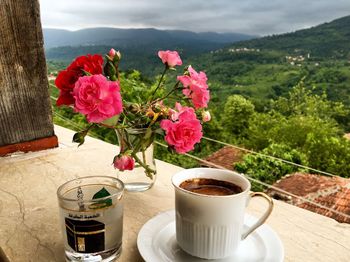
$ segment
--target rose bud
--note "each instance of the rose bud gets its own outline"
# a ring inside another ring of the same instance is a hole
[[[112,60],[116,54],[117,53],[115,49],[111,48],[109,52],[108,51],[108,55]]]
[[[171,120],[175,122],[176,121],[178,120],[179,113],[173,109],[169,108],[168,115]]]
[[[203,111],[202,114],[202,118],[203,122],[207,122],[211,120],[211,116],[209,111]]]
[[[113,163],[115,169],[119,169],[120,171],[129,170],[133,170],[135,165],[135,161],[131,156],[127,155],[119,155],[115,157]]]
[[[115,55],[113,60],[115,61],[113,62],[117,62],[120,61],[121,57],[121,54],[118,50]]]
[[[108,53],[109,58],[114,62],[119,62],[121,58],[121,54],[120,52],[115,50],[116,49],[111,48],[109,52]]]

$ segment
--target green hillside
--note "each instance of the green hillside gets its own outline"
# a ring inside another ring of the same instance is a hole
[[[303,54],[305,55],[309,53],[311,57],[326,58],[348,59],[350,55],[350,16],[346,16],[335,20],[331,22],[322,24],[308,29],[300,30],[295,32],[278,35],[274,35],[258,39],[240,42],[239,44],[234,44],[231,48],[245,47],[250,48],[257,48],[265,50],[279,50],[285,52]]]
[[[350,16],[308,29],[298,31],[291,33],[240,42],[218,50],[192,59],[191,63],[206,72],[211,80],[214,99],[218,100],[218,109],[222,106],[222,98],[232,94],[240,94],[252,100],[259,111],[263,111],[268,106],[269,100],[284,96],[303,78],[306,84],[315,92],[319,94],[325,91],[330,99],[350,105],[350,20]]]

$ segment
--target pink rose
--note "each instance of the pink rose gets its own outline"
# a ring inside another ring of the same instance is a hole
[[[183,94],[189,98],[191,98],[193,104],[196,109],[201,108],[205,108],[210,100],[210,96],[207,83],[207,78],[205,73],[201,71],[200,73],[196,72],[190,65],[188,69],[189,75],[179,76],[178,75],[177,80],[181,82],[184,88],[183,90]]]
[[[192,67],[193,66],[189,66],[188,69],[189,75],[179,76],[176,78],[182,83],[184,87],[188,87],[194,84],[206,89],[208,88],[207,83],[207,77],[205,73],[201,71],[199,73],[195,71]]]
[[[119,169],[120,171],[129,170],[133,170],[135,165],[135,161],[131,156],[127,155],[119,155],[115,157],[113,163],[115,169]]]
[[[168,115],[171,120],[175,122],[176,121],[178,120],[180,115],[184,114],[188,114],[189,116],[189,118],[196,118],[196,116],[195,112],[193,108],[184,106],[184,108],[180,103],[176,102],[175,107],[176,110],[172,109],[169,109],[169,111]]]
[[[182,107],[178,102],[176,106],[179,111],[177,121],[166,120],[162,120],[160,124],[161,128],[165,130],[166,134],[165,139],[167,143],[171,146],[173,146],[177,153],[183,154],[194,149],[194,145],[200,141],[202,137],[202,127],[199,120],[197,119],[193,108],[187,107]]]
[[[203,122],[207,122],[211,120],[211,116],[209,111],[203,111],[202,114],[202,118]]]
[[[119,82],[115,81],[109,81],[102,75],[94,75],[81,77],[77,81],[73,90],[73,96],[75,100],[75,104],[74,107],[76,111],[81,113],[87,116],[88,122],[98,123],[122,112],[122,99],[121,99]]]
[[[206,108],[210,99],[209,90],[202,88],[196,85],[191,85],[190,88],[191,91],[188,97],[191,98],[193,104],[196,109],[202,108]]]
[[[160,59],[161,59],[163,63],[168,65],[168,66],[172,68],[176,66],[177,65],[182,65],[182,61],[177,51],[172,51],[166,50],[168,51],[158,51],[158,55]]]
[[[182,106],[180,103],[176,102],[175,107],[176,111],[177,109],[178,114],[178,118],[183,115],[186,115],[187,119],[191,118],[196,119],[196,116],[195,111],[192,107]]]

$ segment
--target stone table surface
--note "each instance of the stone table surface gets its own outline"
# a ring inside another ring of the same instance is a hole
[[[82,176],[97,175],[104,175],[115,176],[116,172],[111,165],[111,160],[117,152],[116,146],[111,145],[89,137],[84,145],[78,148],[70,142],[74,132],[56,125],[55,130],[60,142],[59,148],[44,151],[13,155],[9,157],[0,158],[0,261],[23,262],[37,262],[64,261],[62,237],[59,224],[56,191],[59,185],[71,179]],[[350,261],[350,224],[341,224],[331,219],[287,204],[280,201],[275,201],[275,208],[267,223],[275,230],[282,240],[285,250],[285,261],[296,262],[342,261],[346,262]],[[126,262],[134,262],[143,261],[138,251],[136,243],[138,233],[143,224],[160,212],[174,208],[174,194],[170,179],[172,175],[182,168],[157,160],[157,167],[159,175],[156,184],[151,190],[141,193],[126,193],[125,198],[123,248],[122,256],[117,261]],[[258,217],[264,211],[265,205],[264,200],[254,199],[249,206],[247,212]]]

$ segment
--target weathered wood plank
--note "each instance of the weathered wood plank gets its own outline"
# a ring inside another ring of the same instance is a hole
[[[1,0],[0,3],[0,111],[0,146],[34,140],[40,138],[49,137],[54,135],[52,120],[52,115],[48,87],[47,73],[43,45],[43,38],[40,17],[39,4],[37,0],[32,1],[22,0]]]
[[[52,137],[48,137],[37,139],[33,141],[18,143],[9,145],[1,146],[0,149],[0,157],[5,156],[10,153],[16,152],[18,151],[23,152],[38,151],[43,150],[48,148],[52,148],[58,146],[58,140],[56,136],[50,136]]]

